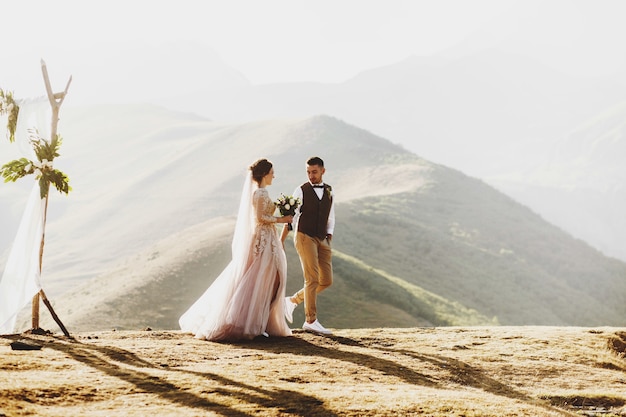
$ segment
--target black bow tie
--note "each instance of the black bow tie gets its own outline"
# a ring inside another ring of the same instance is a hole
[[[320,184],[316,185],[312,185],[313,188],[324,188],[324,185],[323,184]]]

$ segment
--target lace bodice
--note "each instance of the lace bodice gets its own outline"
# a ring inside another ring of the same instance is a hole
[[[257,223],[260,224],[276,223],[277,218],[273,215],[276,209],[274,202],[270,199],[268,191],[264,188],[260,188],[255,191],[253,197],[253,205],[255,209]]]
[[[256,255],[265,250],[269,242],[273,255],[279,249],[278,244],[279,241],[275,225],[277,219],[274,215],[276,208],[274,203],[269,196],[268,191],[264,188],[258,188],[253,195],[253,205],[255,210],[256,218],[254,245],[254,252]]]

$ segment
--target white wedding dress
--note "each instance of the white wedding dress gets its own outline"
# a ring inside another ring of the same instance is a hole
[[[273,336],[289,336],[293,333],[285,321],[284,308],[287,264],[283,247],[277,232],[274,214],[276,208],[265,188],[259,188],[248,173],[244,187],[232,247],[233,257],[230,263],[199,299],[180,317],[179,322],[182,331],[192,333],[196,338],[214,341],[228,340],[251,339],[264,333]]]

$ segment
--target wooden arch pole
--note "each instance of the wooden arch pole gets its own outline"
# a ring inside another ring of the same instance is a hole
[[[65,90],[60,93],[53,93],[51,86],[47,69],[45,62],[41,59],[41,66],[47,94],[52,110],[52,115],[50,135],[50,139],[54,138],[57,134],[60,106],[62,105],[72,80],[71,75],[68,81]],[[36,331],[40,330],[39,323],[39,315],[40,297],[49,310],[55,322],[59,325],[65,336],[70,337],[69,333],[55,312],[44,291],[40,289],[39,293],[33,297],[32,306],[32,330]],[[49,196],[49,191],[45,198],[45,202],[43,215],[42,236],[39,253],[39,272],[42,273],[42,266],[45,237],[45,230]]]

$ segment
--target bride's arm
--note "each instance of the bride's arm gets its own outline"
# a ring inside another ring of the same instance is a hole
[[[256,216],[258,223],[288,223],[292,221],[292,216],[286,216],[278,217],[271,215],[265,214],[270,211],[266,209],[270,206],[274,206],[274,204],[271,200],[268,195],[263,195],[260,189],[254,192],[253,203],[255,207]]]

